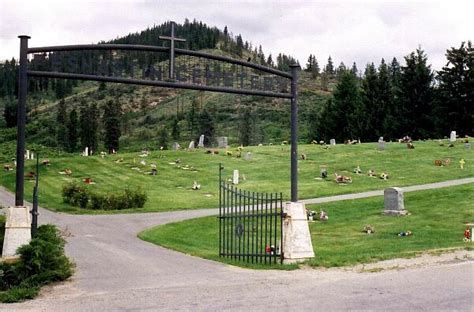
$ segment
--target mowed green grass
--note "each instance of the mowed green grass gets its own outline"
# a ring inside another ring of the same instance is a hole
[[[437,251],[452,248],[471,248],[472,244],[463,242],[463,235],[465,224],[474,222],[474,183],[466,185],[405,194],[405,207],[411,214],[404,217],[384,216],[382,212],[384,204],[382,197],[334,202],[321,205],[311,205],[306,208],[314,210],[324,209],[330,217],[326,222],[315,221],[309,223],[313,246],[316,257],[305,263],[311,266],[331,267],[346,266],[388,259],[414,256],[423,251]],[[229,262],[218,256],[218,231],[219,225],[217,217],[213,216],[164,225],[146,230],[138,235],[142,239],[172,249],[196,256],[218,261]],[[369,223],[375,228],[375,233],[370,235],[363,232],[363,227]],[[396,233],[411,231],[414,235],[400,238]],[[241,266],[249,266],[245,263],[230,262]]]
[[[128,187],[142,187],[147,193],[149,198],[145,206],[139,211],[164,211],[218,207],[218,164],[222,163],[224,167],[223,177],[230,180],[233,169],[238,169],[242,177],[239,187],[243,189],[258,192],[281,192],[287,200],[290,194],[290,145],[245,147],[242,153],[252,152],[251,160],[236,157],[236,148],[230,148],[234,156],[226,156],[226,149],[220,149],[218,155],[206,154],[204,149],[189,151],[154,151],[147,157],[141,158],[138,153],[111,155],[102,158],[98,156],[84,157],[77,155],[63,156],[59,158],[50,158],[51,166],[40,166],[40,205],[52,210],[77,213],[98,213],[71,207],[63,203],[60,190],[66,183],[74,181],[81,183],[85,177],[91,177],[96,184],[87,187],[98,192],[109,192],[118,191]],[[378,151],[376,142],[357,145],[337,145],[325,150],[318,145],[299,145],[299,153],[307,154],[307,160],[299,160],[299,195],[301,199],[382,189],[391,186],[403,186],[428,183],[474,176],[474,159],[472,149],[466,149],[461,142],[449,149],[447,140],[443,140],[444,146],[439,146],[439,141],[426,141],[414,142],[416,149],[408,150],[405,144],[387,142],[385,151]],[[14,192],[15,171],[1,171],[0,176],[0,183]],[[347,185],[339,185],[334,182],[334,172],[352,177],[354,183]],[[370,168],[380,174],[383,170],[389,174],[390,179],[386,181],[376,178],[367,177],[366,173]],[[25,183],[25,198],[30,201],[34,182],[30,180]],[[444,167],[436,167],[433,160],[451,158],[451,165]],[[322,164],[328,167],[329,176],[327,180],[319,179]],[[143,173],[151,170],[152,163],[157,165],[158,175],[154,176]],[[58,173],[68,167],[73,171],[73,176],[67,177]],[[27,161],[26,172],[35,170],[35,161]],[[364,174],[358,175],[351,172],[359,164]],[[192,190],[193,181],[197,181],[201,186],[201,190],[197,191]],[[465,159],[465,169],[461,170],[458,163],[461,158]],[[185,166],[194,167],[197,171],[181,169]],[[180,158],[180,168],[173,163]],[[138,167],[142,172],[134,171],[131,167]],[[140,164],[141,159],[147,161],[145,166]],[[130,209],[122,212],[133,212],[138,210]],[[122,164],[115,161],[124,158]]]

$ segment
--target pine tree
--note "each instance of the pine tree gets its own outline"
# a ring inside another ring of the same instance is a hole
[[[158,144],[160,147],[161,148],[165,150],[168,149],[168,133],[165,127],[164,127],[160,129],[158,133]]]
[[[119,141],[121,134],[121,109],[120,104],[116,101],[109,100],[104,107],[103,119],[103,123],[105,132],[104,139],[104,144],[109,153],[112,153],[113,150],[119,150]]]
[[[471,135],[474,133],[473,129],[474,125],[474,53],[471,41],[467,41],[467,45],[464,41],[458,49],[454,47],[446,51],[447,63],[438,74],[437,78],[439,82],[436,112],[438,119],[436,122],[438,135],[442,135],[447,133],[447,129],[455,130],[461,135]]]
[[[389,137],[393,139],[397,139],[393,134],[392,126],[393,122],[390,118],[392,116],[392,112],[395,111],[394,104],[392,88],[390,79],[389,68],[386,63],[384,59],[382,59],[378,69],[378,88],[377,101],[382,109],[382,125],[381,132],[377,135],[380,136]]]
[[[307,65],[306,63],[306,68],[304,70],[307,72],[311,72],[313,67],[313,56],[311,53],[308,58]]]
[[[328,59],[327,65],[325,67],[324,72],[328,74],[329,78],[335,77],[334,76],[335,72],[333,62],[331,56],[329,56]]]
[[[6,100],[3,114],[4,116],[5,122],[7,127],[9,128],[16,127],[17,125],[17,106],[16,102],[13,98],[7,97]]]
[[[342,62],[341,62],[336,72],[337,77],[338,81],[344,72],[345,73],[347,70],[347,69],[344,63]]]
[[[66,105],[66,104],[63,98],[59,103],[57,107],[58,111],[57,112],[56,119],[57,125],[56,132],[57,144],[60,148],[67,149],[68,147],[68,137],[66,123],[67,118]]]
[[[246,107],[241,114],[240,119],[239,128],[239,132],[240,142],[243,146],[247,146],[251,144],[253,133],[253,127],[252,116],[250,108]]]
[[[76,150],[78,141],[78,117],[77,112],[75,108],[74,108],[69,112],[69,117],[67,121],[68,146],[68,150],[69,152],[73,152]]]
[[[315,56],[313,56],[313,63],[311,71],[311,75],[313,79],[317,78],[319,76],[320,72],[320,68],[317,60]]]
[[[360,128],[359,133],[360,137],[365,140],[376,141],[377,137],[383,136],[383,109],[379,102],[379,86],[377,74],[374,64],[372,63],[367,65],[364,74],[361,84],[361,104],[358,110],[357,116],[358,116]]]
[[[196,128],[196,124],[198,112],[197,111],[198,105],[199,105],[196,97],[192,100],[191,105],[191,107],[187,115],[187,120],[188,128],[190,135],[190,140],[194,140],[194,136]]]
[[[423,50],[419,49],[405,57],[406,66],[403,66],[400,78],[399,100],[398,104],[400,108],[398,117],[401,122],[399,130],[402,133],[398,136],[409,135],[418,139],[430,137],[433,133],[433,122],[432,118],[433,104],[433,74],[429,65],[427,65],[427,57]]]
[[[200,134],[204,134],[204,145],[207,146],[211,146],[214,141],[215,131],[214,121],[212,117],[206,109],[202,111],[202,112],[199,116]]]
[[[173,141],[178,141],[180,138],[180,133],[179,122],[178,118],[176,118],[173,120],[172,129],[172,133],[171,133]]]
[[[356,63],[357,62],[353,62],[352,69],[351,67],[351,71],[357,78],[358,74],[358,69]]]
[[[333,133],[334,138],[339,141],[360,137],[359,130],[362,127],[359,125],[360,117],[356,114],[360,106],[360,93],[357,79],[351,72],[345,71],[342,75],[334,91],[331,111],[329,111],[327,115],[328,119],[331,123],[331,126],[335,129]]]

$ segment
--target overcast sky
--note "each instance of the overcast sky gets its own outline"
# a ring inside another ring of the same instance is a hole
[[[270,52],[274,56],[281,52],[295,56],[304,66],[310,53],[316,55],[321,66],[325,64],[330,54],[336,66],[342,61],[349,67],[355,60],[360,70],[369,62],[379,63],[382,57],[389,61],[395,56],[400,60],[420,45],[428,55],[429,61],[434,69],[440,69],[445,63],[445,52],[447,48],[460,46],[462,41],[474,40],[474,1],[378,1],[281,1],[167,0],[101,0],[0,0],[0,60],[18,57],[19,34],[31,35],[30,46],[37,46],[91,43],[114,38],[171,20],[182,24],[185,18],[201,20],[207,24],[222,29],[226,26],[235,35],[242,34],[243,39],[262,46],[266,55]]]

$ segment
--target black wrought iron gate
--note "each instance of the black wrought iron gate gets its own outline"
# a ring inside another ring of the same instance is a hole
[[[222,179],[222,173],[223,167],[220,165],[219,174],[219,256],[247,262],[269,264],[283,261],[282,236],[283,232],[282,227],[283,214],[282,193],[259,193],[242,190],[229,183]]]

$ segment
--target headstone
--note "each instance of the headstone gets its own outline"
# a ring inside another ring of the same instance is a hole
[[[87,147],[85,147],[83,154],[83,156],[88,156],[89,154],[89,148]]]
[[[181,148],[179,143],[178,142],[174,142],[172,146],[172,149],[175,150],[175,151],[180,149]]]
[[[30,156],[31,158],[31,160],[33,160],[35,159],[34,153],[32,151]]]
[[[25,158],[26,160],[30,160],[30,151],[27,149],[25,152]]]
[[[404,207],[404,194],[403,189],[396,187],[392,187],[384,190],[384,214],[389,215],[406,215],[407,213]]]
[[[233,173],[233,184],[235,185],[239,184],[239,172],[238,170],[234,170]]]
[[[335,139],[330,139],[330,145],[336,145],[336,143]]]
[[[450,142],[455,142],[456,140],[456,131],[451,131],[450,136]]]
[[[226,148],[228,145],[228,137],[217,137],[217,140],[218,148]]]
[[[201,135],[199,139],[198,146],[199,147],[201,148],[204,147],[204,135]]]
[[[251,152],[247,152],[244,156],[244,160],[248,161],[252,159],[252,154]]]
[[[383,137],[380,137],[378,143],[378,149],[382,151],[385,150],[385,140],[384,142]]]
[[[188,149],[194,149],[195,147],[195,142],[193,141],[192,140],[189,144]]]

